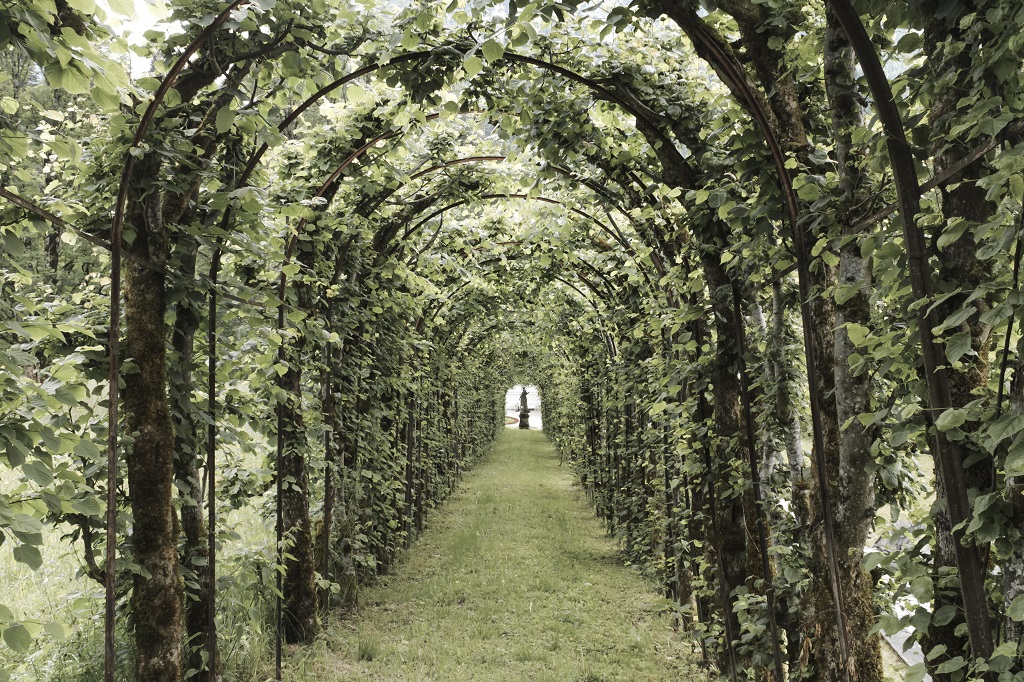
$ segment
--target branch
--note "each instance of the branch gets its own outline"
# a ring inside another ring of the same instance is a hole
[[[956,176],[1004,142],[1019,140],[1024,133],[1024,118],[1018,118],[1012,122],[1002,131],[942,171],[920,185],[921,193],[946,185]],[[899,208],[899,202],[893,202],[869,216],[852,228],[854,233],[863,232],[878,222],[896,212]]]

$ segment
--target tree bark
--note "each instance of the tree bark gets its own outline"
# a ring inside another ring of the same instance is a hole
[[[175,437],[167,396],[165,297],[165,277],[161,273],[141,267],[130,261],[124,265],[125,285],[126,355],[137,369],[124,375],[124,409],[126,426],[133,439],[126,461],[133,520],[131,535],[134,559],[141,569],[134,577],[131,602],[135,631],[137,678],[149,682],[178,682],[181,674],[182,585],[178,570],[177,533],[172,496],[174,475]],[[134,195],[128,215],[136,232],[130,251],[149,261],[161,264],[166,260],[166,239],[157,195],[151,194],[144,200]]]
[[[173,416],[176,435],[175,480],[179,492],[181,529],[185,535],[180,560],[185,581],[185,635],[187,646],[185,669],[197,671],[190,679],[205,682],[216,679],[217,661],[203,663],[203,653],[209,636],[210,606],[207,528],[203,512],[202,489],[199,472],[199,429],[192,400],[194,364],[192,360],[195,336],[200,320],[197,301],[186,295],[176,306],[171,338],[173,352],[180,379],[171,386],[171,395],[176,407]],[[195,272],[197,245],[191,244],[182,255],[182,274],[190,281]]]
[[[840,563],[840,586],[843,592],[854,675],[860,682],[881,682],[883,678],[878,635],[871,633],[874,623],[872,579],[860,568],[863,550],[875,513],[875,480],[869,468],[873,462],[871,447],[877,435],[877,428],[864,426],[858,417],[870,411],[871,395],[867,372],[854,373],[849,362],[856,349],[847,332],[847,324],[869,325],[871,318],[868,296],[871,280],[870,263],[862,257],[857,239],[848,239],[840,246],[837,295],[842,302],[835,306],[833,354],[834,388],[837,424],[845,425],[837,435],[837,457],[829,457],[828,479],[834,481],[835,551]],[[831,115],[841,196],[835,215],[845,237],[851,237],[860,217],[857,206],[866,205],[866,191],[852,141],[853,130],[862,126],[861,107],[856,89],[853,52],[844,31],[831,11],[826,10],[825,81]],[[820,526],[812,531],[812,580],[805,632],[820,632],[811,651],[810,667],[816,679],[828,681],[845,679],[838,644],[830,634],[836,632],[835,613],[831,603],[831,590],[826,581],[818,577],[826,574],[824,542]]]
[[[724,607],[719,615],[725,622],[727,635],[737,641],[740,631],[739,619],[732,606],[732,594],[738,588],[747,586],[748,573],[747,522],[743,495],[731,494],[731,487],[744,477],[739,457],[745,446],[745,436],[741,429],[740,385],[738,377],[738,349],[734,341],[737,322],[732,301],[732,284],[721,263],[718,249],[709,249],[702,254],[702,261],[710,290],[715,322],[716,341],[711,381],[713,398],[713,425],[715,440],[711,494],[715,499],[715,526],[717,530],[712,540],[719,569],[720,588]],[[732,644],[719,657],[719,668],[728,672],[734,664],[729,655]],[[742,661],[737,661],[739,668],[745,667]]]
[[[990,307],[989,295],[979,296],[967,305],[967,299],[989,276],[986,265],[977,259],[972,227],[988,221],[996,209],[976,181],[987,174],[984,162],[980,161],[964,169],[954,184],[941,188],[941,211],[946,224],[955,219],[967,220],[968,227],[960,238],[939,251],[935,242],[942,233],[939,229],[932,237],[933,255],[939,264],[934,293],[940,295],[959,287],[964,292],[950,297],[936,308],[940,321],[965,305],[974,306],[976,314],[948,333],[969,334],[971,352],[961,358],[962,367],[952,367],[948,374],[952,406],[959,408],[989,391],[987,387],[991,346],[991,327],[979,319]],[[949,57],[941,47],[946,40],[961,40],[960,18],[975,10],[982,11],[977,2],[960,3],[956,16],[944,18],[935,0],[926,0],[921,8],[927,20],[924,35],[929,70],[936,88],[929,112],[934,172],[940,173],[964,156],[978,140],[968,142],[961,136],[950,138],[950,130],[958,122],[955,115],[963,92],[958,79],[950,82],[948,73],[964,73],[972,67],[971,52],[965,49]],[[962,599],[956,574],[956,546],[945,502],[946,492],[939,476],[936,482],[935,547],[933,571],[936,581],[932,613],[945,606],[953,607],[956,616],[945,625],[930,624],[922,644],[926,652],[939,645],[946,645],[945,653],[930,660],[927,665],[936,682],[953,680],[952,674],[937,673],[935,668],[947,660],[965,653],[970,648],[967,633],[956,631],[964,624]],[[963,471],[967,486],[983,493],[992,489],[994,463],[990,455],[969,438],[961,442],[961,456],[975,462]],[[978,423],[967,422],[960,429],[968,433],[977,429]]]
[[[313,531],[309,508],[309,480],[304,451],[308,448],[302,404],[302,369],[308,340],[303,329],[297,329],[286,350],[288,368],[283,377],[283,387],[289,395],[279,407],[282,415],[282,432],[277,435],[284,440],[281,468],[277,473],[283,483],[280,501],[285,547],[282,616],[283,638],[290,643],[311,643],[318,633],[317,609],[319,602],[317,598],[314,579],[316,560],[313,544]],[[293,283],[301,310],[311,310],[311,293],[309,284],[302,282]],[[312,252],[301,249],[297,258],[308,269],[311,265]]]

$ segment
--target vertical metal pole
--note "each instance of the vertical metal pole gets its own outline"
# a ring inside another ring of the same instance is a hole
[[[209,422],[207,434],[207,454],[208,556],[208,600],[207,647],[209,679],[213,682],[217,679],[216,590],[216,452],[218,432],[217,427],[217,333],[217,295],[216,288],[218,280],[221,250],[217,249],[211,269],[211,287],[209,297],[208,341],[208,402]]]

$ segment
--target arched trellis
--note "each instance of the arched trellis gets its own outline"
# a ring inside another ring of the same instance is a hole
[[[323,197],[339,178],[345,170],[360,156],[379,142],[396,136],[398,131],[387,131],[366,142],[342,162],[321,186],[316,193],[315,197]],[[641,263],[636,259],[635,254],[618,231],[610,228],[602,223],[593,216],[573,207],[566,206],[568,209],[588,219],[597,224],[614,240],[621,242],[624,247],[634,260],[638,269],[647,281],[649,286],[654,286]],[[283,328],[284,323],[285,291],[287,284],[287,276],[282,268],[282,274],[279,280],[278,305],[278,322],[279,328]],[[299,222],[286,250],[285,261],[289,260],[302,230],[306,223],[306,218]],[[280,600],[281,588],[279,584],[275,617],[278,624],[277,651],[275,658],[280,662],[280,621],[281,617]],[[283,532],[282,520],[278,509],[277,535],[278,539],[279,563],[282,550]],[[440,170],[452,164],[445,164],[417,173],[415,177],[421,177],[429,172]],[[399,241],[402,242],[410,237],[426,219],[406,232]],[[283,440],[279,435],[277,447],[279,469],[283,450]],[[212,474],[214,468],[212,453],[208,458],[208,473]],[[278,434],[282,432],[282,413],[279,409],[278,420]],[[210,435],[209,453],[213,452],[215,447],[214,436]],[[563,203],[541,197],[540,200],[550,203]],[[211,355],[210,362],[212,368],[215,364],[215,357]],[[619,207],[619,211],[628,217],[628,213]],[[211,301],[214,301],[215,293],[211,293]],[[211,478],[209,485],[213,490],[213,482]],[[532,198],[523,195],[515,198]],[[219,253],[214,263],[219,263]],[[215,312],[214,304],[211,304],[211,310]],[[214,598],[211,590],[210,599]],[[434,114],[428,118],[436,118]],[[211,399],[211,409],[214,404]],[[281,577],[279,572],[278,578],[279,582]]]
[[[745,334],[741,324],[739,289],[733,288],[736,328],[734,332],[740,358],[740,383],[748,457],[755,500],[757,533],[764,575],[771,575],[768,550],[765,512],[760,495],[759,467],[755,444],[756,439],[749,395],[749,383],[743,358],[746,352]],[[770,580],[767,589],[767,608],[770,634],[773,644],[773,661],[779,672],[782,668],[780,641],[774,610],[774,588]],[[469,203],[470,199],[463,199],[437,210],[421,220],[406,232],[403,238],[408,238],[425,223],[451,209]],[[476,199],[503,198],[519,198],[558,204],[563,203],[544,197],[531,197],[527,195],[485,195]],[[594,302],[575,285],[556,275],[555,278],[573,289],[593,306],[601,324],[601,313]],[[577,276],[598,298],[605,299],[608,294],[601,292],[596,284],[577,272]],[[613,338],[605,330],[602,335],[607,343],[610,357],[614,357],[616,353]],[[588,263],[580,261],[602,279],[604,275]],[[731,656],[735,657],[730,636],[728,646]],[[645,272],[644,277],[651,283]],[[729,605],[725,601],[723,609]],[[643,267],[637,262],[638,269]],[[582,214],[592,219],[588,214]]]
[[[118,311],[120,279],[120,231],[123,221],[128,179],[132,162],[129,156],[122,177],[111,233],[112,261],[112,285],[110,389],[111,433],[108,442],[108,474],[112,481],[116,481],[118,355],[116,349],[119,332],[119,315]],[[797,225],[799,214],[796,198],[784,166],[784,157],[756,100],[738,69],[726,55],[719,53],[714,59],[723,69],[739,76],[735,81],[751,95],[748,103],[758,125],[764,132],[777,167],[793,229],[802,303],[806,306],[808,301],[807,268],[809,261],[806,248]],[[180,72],[189,56],[224,23],[232,11],[245,4],[245,0],[237,0],[200,34],[172,69],[172,73]],[[158,105],[169,87],[170,78],[166,78],[147,109],[131,149],[138,149]],[[837,588],[834,557],[830,557],[830,565],[841,642],[844,638],[841,596]],[[805,352],[807,356],[809,381],[813,381],[813,356],[809,351],[809,316],[806,307],[804,311]],[[815,424],[814,431],[816,448],[821,454],[820,417],[816,417],[814,398],[816,392],[812,384],[812,420]],[[108,581],[112,580],[113,550],[108,544]],[[110,499],[114,485],[108,491],[108,529],[113,530]],[[826,528],[830,522],[830,508],[826,496],[823,500]],[[706,48],[715,53],[714,41],[708,36]],[[827,496],[827,480],[822,480],[822,495]],[[112,620],[113,615],[108,604],[107,617]],[[112,650],[112,638],[104,650]],[[535,63],[529,58],[521,58],[524,63]],[[819,467],[820,475],[824,477],[824,467]],[[844,642],[840,649],[846,651]]]
[[[227,19],[232,12],[243,4],[245,0],[238,0],[227,9],[193,41],[162,83],[148,107],[136,135],[133,150],[139,147],[154,116],[173,79],[183,68],[187,60]],[[599,85],[562,67],[554,66],[530,57],[520,57],[510,53],[505,55],[505,61],[519,61],[537,66],[547,67],[564,76],[590,87],[605,99],[616,103],[640,119],[642,115],[616,96]],[[111,399],[114,411],[108,453],[108,474],[111,481],[116,481],[117,422],[116,418],[118,358],[116,352],[116,339],[118,334],[114,333],[111,345]],[[127,182],[133,163],[133,155],[129,155],[119,188],[118,199],[112,224],[111,240],[114,247],[113,260],[120,263],[120,232],[124,217],[124,210],[127,194]],[[306,101],[281,124],[281,130],[318,99],[346,82],[384,66],[380,65],[362,69],[331,84]],[[212,292],[210,306],[211,313],[216,314],[216,275],[220,261],[219,252],[213,260],[211,272]],[[208,471],[212,474],[215,452],[215,433],[211,428],[208,456]],[[268,146],[264,145],[247,165],[242,180],[243,184]],[[111,314],[111,330],[116,333],[119,328],[119,306],[115,298]],[[399,57],[386,64],[391,65],[400,60],[407,61],[424,57],[431,53],[417,53]],[[120,288],[119,267],[113,266],[112,286],[117,292]],[[211,391],[211,408],[215,408],[214,395]],[[224,223],[228,222],[228,211],[224,211]],[[210,374],[214,376],[214,365],[211,361]],[[211,337],[211,347],[215,347],[216,339]],[[215,331],[211,330],[209,335],[215,338]],[[111,522],[107,524],[110,529],[114,528]],[[107,560],[112,561],[112,552]]]

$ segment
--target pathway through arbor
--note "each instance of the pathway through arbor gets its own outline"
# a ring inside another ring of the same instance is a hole
[[[399,680],[603,681],[608,680],[705,680],[691,645],[671,629],[670,618],[659,611],[665,602],[642,576],[623,564],[579,488],[574,486],[569,465],[560,465],[552,447],[540,431],[504,430],[493,450],[468,474],[460,490],[432,520],[429,528],[389,579],[363,594],[360,612],[331,626],[325,640],[303,661],[292,661],[292,679]]]

